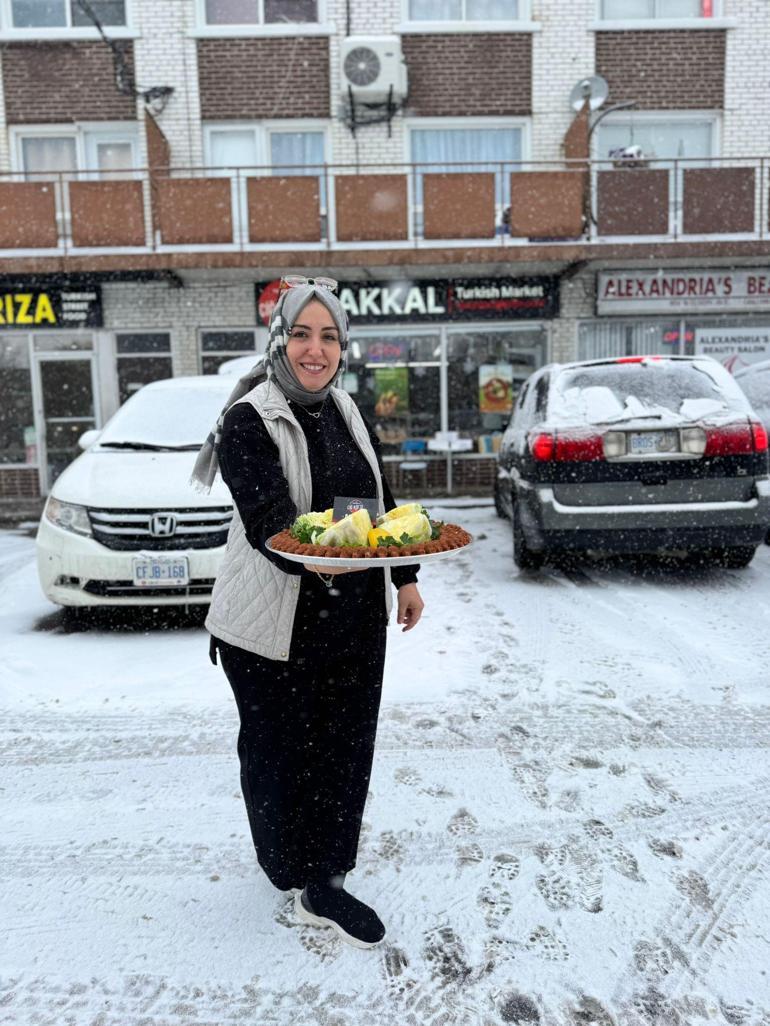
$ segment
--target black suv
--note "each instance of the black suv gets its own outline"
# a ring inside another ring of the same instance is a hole
[[[513,519],[514,562],[521,568],[536,568],[558,552],[597,550],[611,553],[680,551],[727,566],[742,567],[749,564],[770,523],[770,487],[767,432],[731,375],[717,361],[706,357],[633,356],[543,367],[529,377],[521,391],[501,445],[495,491],[497,514]]]

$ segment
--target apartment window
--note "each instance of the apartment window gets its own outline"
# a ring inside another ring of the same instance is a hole
[[[409,0],[409,21],[456,22],[514,21],[521,20],[523,15],[523,0]]]
[[[203,374],[216,374],[220,365],[233,358],[246,355],[252,352],[256,353],[256,329],[233,330],[229,328],[218,330],[203,330],[200,334],[201,366]]]
[[[171,341],[169,333],[163,332],[116,333],[116,351],[119,398],[121,404],[144,385],[156,380],[172,377]]]
[[[16,140],[15,158],[18,169],[37,181],[48,175],[62,174],[71,177],[77,172],[87,172],[99,178],[125,177],[125,172],[137,167],[137,135],[135,129],[81,126],[42,126],[38,129],[26,127],[15,132]]]
[[[6,8],[6,23],[16,29],[93,27],[93,22],[85,13],[75,0],[9,0],[5,0]],[[101,24],[105,26],[126,26],[126,0],[90,0],[90,5]]]
[[[304,173],[322,168],[325,161],[325,132],[319,128],[298,128],[287,126],[241,125],[224,127],[210,126],[206,130],[208,153],[207,161],[212,167],[230,170],[271,166],[275,173],[283,175]]]
[[[252,26],[262,24],[300,23],[318,23],[318,0],[204,0],[204,12],[205,24],[211,26]]]
[[[519,169],[525,145],[525,129],[523,125],[502,125],[490,124],[484,127],[470,127],[426,125],[410,128],[410,143],[411,161],[418,165],[414,181],[414,200],[418,213],[422,210],[422,176],[426,173],[455,172],[495,172],[496,202],[498,209],[498,223],[501,223],[503,210],[510,205],[510,172]]]
[[[716,17],[717,0],[602,0],[601,7],[602,18],[606,20],[683,19]]]
[[[636,155],[640,161],[661,160],[671,160],[681,158],[709,158],[717,154],[716,123],[714,117],[673,117],[664,115],[650,116],[642,115],[616,119],[611,116],[603,121],[597,129],[597,159],[622,161],[624,155]]]
[[[244,213],[247,209],[246,184],[243,176],[256,169],[272,168],[272,174],[281,176],[318,174],[319,180],[319,192],[322,218],[326,211],[326,183],[323,171],[326,153],[326,138],[324,129],[317,126],[263,125],[209,126],[205,131],[208,165],[226,174],[241,170],[241,180],[234,179],[232,185],[232,211],[238,237],[241,242],[248,242],[248,227]]]

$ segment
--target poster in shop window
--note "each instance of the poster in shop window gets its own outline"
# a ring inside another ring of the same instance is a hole
[[[398,417],[407,413],[409,409],[409,392],[408,367],[379,367],[374,370],[375,390],[375,413],[378,418],[388,419]]]
[[[770,360],[770,327],[697,328],[695,332],[695,350],[697,354],[710,356],[722,363],[732,374],[740,369],[754,363]]]
[[[480,413],[511,413],[513,400],[513,367],[509,364],[488,364],[479,366],[479,407]]]

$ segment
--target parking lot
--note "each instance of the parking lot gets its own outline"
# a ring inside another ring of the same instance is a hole
[[[329,933],[295,923],[289,898],[273,890],[256,866],[239,788],[235,706],[223,675],[207,661],[206,634],[194,619],[126,616],[73,631],[38,591],[32,539],[22,531],[0,533],[0,637],[3,863],[6,882],[0,1022],[164,1026],[234,1022],[348,1025],[547,1023],[555,1026],[725,1023],[758,1026],[770,1023],[768,806],[770,549],[763,545],[747,570],[681,568],[636,558],[517,572],[511,557],[510,525],[487,506],[433,507],[430,512],[469,528],[476,544],[420,574],[426,612],[418,628],[405,636],[392,626],[379,738],[358,866],[350,878],[357,894],[376,905],[389,931],[383,946],[368,953],[349,948]]]

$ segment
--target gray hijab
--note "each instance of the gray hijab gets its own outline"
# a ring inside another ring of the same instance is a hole
[[[300,285],[288,289],[279,297],[270,320],[268,348],[265,357],[256,360],[254,368],[239,379],[220,414],[214,427],[198,454],[190,481],[197,491],[210,492],[219,466],[219,453],[224,417],[230,407],[254,388],[267,376],[284,394],[287,398],[305,407],[325,401],[332,386],[337,383],[343,370],[343,358],[335,377],[324,388],[314,391],[306,390],[297,379],[286,354],[286,347],[291,330],[302,309],[312,300],[319,300],[329,311],[339,331],[340,345],[343,357],[348,344],[348,318],[338,299],[330,290],[314,285]]]
[[[324,388],[314,391],[304,388],[299,382],[287,357],[286,348],[291,331],[301,311],[313,300],[321,302],[330,313],[338,330],[341,350],[343,355],[347,347],[348,337],[348,318],[337,297],[328,289],[314,285],[299,285],[286,290],[280,297],[271,317],[269,339],[266,360],[267,372],[287,398],[303,406],[314,405],[326,399],[332,386],[337,383],[343,370],[343,360],[341,359],[337,374]]]

